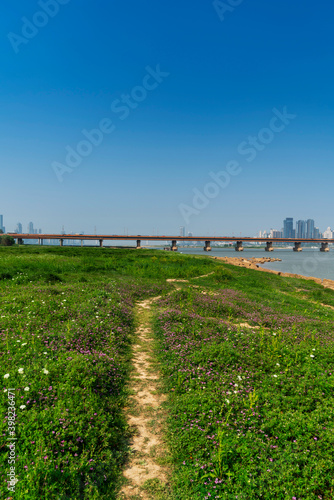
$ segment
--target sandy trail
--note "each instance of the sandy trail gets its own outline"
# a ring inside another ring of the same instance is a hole
[[[130,408],[127,412],[128,423],[135,432],[132,441],[132,452],[129,462],[125,468],[124,475],[127,480],[121,491],[119,498],[128,499],[135,499],[140,498],[147,499],[152,498],[145,489],[145,481],[152,480],[162,485],[167,483],[167,469],[159,464],[159,459],[165,452],[162,428],[164,414],[160,404],[167,398],[157,392],[159,376],[152,362],[153,338],[150,324],[151,316],[151,304],[161,297],[156,297],[137,304],[137,313],[138,327],[136,331],[137,337],[137,342],[134,346],[134,355],[133,359],[134,369],[130,384],[130,388],[133,394]]]

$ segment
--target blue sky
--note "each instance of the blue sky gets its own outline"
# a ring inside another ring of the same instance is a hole
[[[160,234],[178,233],[182,224],[195,234],[235,234],[252,235],[261,229],[281,229],[284,217],[291,216],[297,219],[314,218],[321,230],[333,225],[333,138],[334,123],[333,72],[333,5],[328,2],[273,0],[223,0],[215,7],[213,2],[200,0],[169,1],[105,0],[3,0],[0,22],[1,85],[0,90],[0,159],[2,168],[0,213],[4,215],[6,230],[13,230],[19,220],[25,230],[30,220],[47,232],[70,231],[92,233],[96,225],[97,233],[151,233],[158,230]],[[96,145],[82,146],[83,132],[98,128],[108,118],[109,132],[95,137]],[[224,185],[214,185],[210,173],[225,172],[230,161],[239,163]],[[66,161],[67,147],[86,153],[75,168]],[[275,115],[273,109],[294,118],[275,123],[274,131],[269,127]],[[253,154],[244,152],[250,147],[257,153]],[[128,111],[116,111],[121,104]],[[202,202],[194,200],[199,191]],[[254,139],[256,146],[245,146]]]

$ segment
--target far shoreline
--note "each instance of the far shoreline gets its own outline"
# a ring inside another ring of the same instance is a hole
[[[327,279],[323,279],[314,277],[291,273],[272,270],[261,266],[259,264],[263,264],[267,262],[280,261],[281,259],[272,258],[268,257],[260,258],[249,258],[249,259],[241,257],[225,257],[207,256],[212,259],[221,261],[231,265],[269,273],[284,277],[296,278],[301,279],[314,281],[316,283],[321,285],[325,288],[328,288],[334,290],[334,280]]]

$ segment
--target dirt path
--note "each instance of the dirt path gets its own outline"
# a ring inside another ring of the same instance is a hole
[[[140,302],[137,306],[137,319],[138,327],[136,331],[137,339],[134,349],[134,355],[133,359],[134,369],[130,385],[132,394],[130,406],[127,410],[128,423],[134,432],[132,443],[132,454],[124,472],[124,476],[127,480],[125,485],[122,489],[119,498],[126,499],[147,499],[154,498],[154,491],[161,491],[165,488],[167,481],[167,469],[159,463],[165,454],[162,429],[164,414],[160,404],[165,400],[165,396],[158,393],[158,386],[159,376],[152,360],[153,342],[151,326],[151,304],[160,297]]]

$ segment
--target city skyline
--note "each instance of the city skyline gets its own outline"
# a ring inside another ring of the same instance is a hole
[[[307,238],[334,238],[334,233],[329,225],[322,233],[315,225],[314,219],[300,220],[302,219],[296,221],[296,228],[294,228],[294,221],[293,217],[289,217],[283,220],[283,226],[281,230],[275,229],[266,230],[258,232],[259,237],[280,238],[296,238],[300,239]],[[90,232],[72,230],[67,232],[63,225],[60,231],[43,231],[34,227],[34,223],[30,221],[27,226],[27,232],[23,231],[23,225],[20,221],[16,224],[16,228],[12,230],[8,230],[9,233],[28,234],[84,234],[103,234],[102,232],[98,233],[96,230],[96,226],[94,226],[94,231]],[[194,233],[188,230],[186,226],[180,226],[178,233],[175,231],[168,234],[175,235],[178,234],[182,237],[188,236],[192,237]],[[159,235],[168,233],[164,231],[159,232],[157,228],[153,228],[153,232],[145,234]],[[4,216],[0,213],[0,229],[6,229],[3,226]],[[124,232],[117,233],[126,235],[130,232],[124,228]],[[238,236],[237,232],[234,232],[228,236]],[[217,235],[217,230],[210,234],[213,235]],[[227,233],[220,233],[221,236],[227,236]],[[245,234],[242,236],[253,236],[250,234]],[[116,234],[115,232],[113,233],[103,233],[106,234]]]

